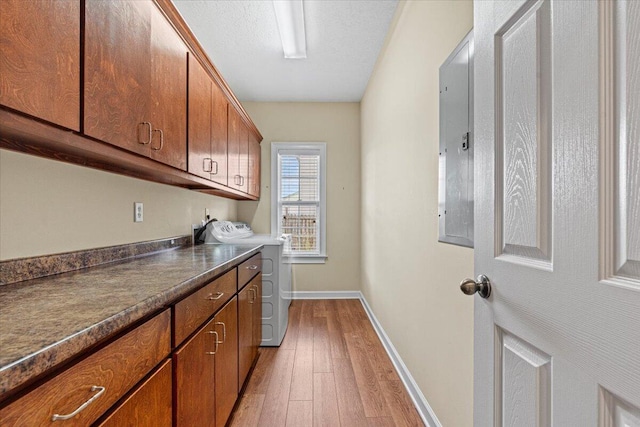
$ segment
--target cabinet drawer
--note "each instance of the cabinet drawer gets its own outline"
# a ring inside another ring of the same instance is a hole
[[[236,284],[237,274],[234,268],[222,276],[216,279],[175,305],[174,318],[174,343],[176,347],[230,299],[236,293]]]
[[[238,266],[238,291],[247,283],[257,274],[262,271],[262,256],[260,252]]]
[[[170,352],[170,311],[167,310],[64,371],[6,407],[0,410],[0,426],[44,426],[62,424],[53,420],[54,415],[77,414],[64,422],[64,426],[87,425],[91,424],[167,356]]]

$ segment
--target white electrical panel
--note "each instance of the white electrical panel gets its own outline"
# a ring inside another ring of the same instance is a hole
[[[473,31],[470,31],[441,66],[439,72],[439,84],[440,94],[439,98],[440,128],[439,158],[439,241],[465,246],[473,247],[473,217],[474,213],[473,156]]]

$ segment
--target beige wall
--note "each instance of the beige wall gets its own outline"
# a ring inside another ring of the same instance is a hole
[[[439,419],[444,426],[472,426],[473,392],[473,299],[462,295],[457,286],[461,279],[473,276],[473,250],[438,243],[437,191],[438,187],[438,68],[473,25],[472,1],[431,1],[401,2],[385,47],[379,59],[361,104],[362,162],[362,285],[364,295]]]
[[[270,233],[271,174],[270,159],[271,142],[327,142],[327,249],[328,259],[325,265],[298,264],[293,267],[293,291],[326,291],[359,290],[360,284],[360,109],[359,103],[277,103],[245,102],[243,105],[263,135],[262,148],[261,198],[259,202],[239,202],[238,218],[249,223],[257,233]]]
[[[0,150],[0,260],[78,250],[190,234],[192,223],[199,223],[204,217],[204,208],[209,208],[212,216],[222,219],[236,219],[237,202],[188,190],[136,179],[4,150]],[[144,202],[144,222],[133,223],[133,202]]]

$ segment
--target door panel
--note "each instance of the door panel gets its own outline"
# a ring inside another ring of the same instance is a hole
[[[258,197],[260,196],[260,174],[261,152],[261,147],[259,143],[252,133],[249,133],[248,138],[248,186],[247,190],[249,194]]]
[[[189,128],[188,167],[189,172],[200,176],[207,179],[210,178],[210,171],[213,167],[208,163],[211,156],[212,85],[212,80],[199,62],[193,55],[189,55],[189,88],[188,97],[189,111],[188,124]]]
[[[241,178],[240,161],[242,137],[242,131],[243,125],[240,117],[234,108],[228,106],[228,186],[234,188],[241,189]]]
[[[550,250],[549,246],[551,229],[550,207],[550,175],[549,162],[550,130],[548,116],[550,112],[550,0],[545,0],[524,8],[512,17],[496,34],[496,136],[497,140],[496,167],[500,180],[496,183],[498,210],[497,232],[501,232],[501,246],[498,253],[510,254],[527,259],[533,258],[550,261]]]
[[[239,353],[238,362],[238,392],[241,389],[247,376],[252,364],[253,326],[253,292],[250,284],[247,284],[238,294],[238,338],[239,342],[238,349]]]
[[[227,155],[228,147],[228,141],[227,137],[228,133],[228,102],[224,94],[215,82],[212,85],[212,108],[211,127],[212,131],[211,150],[211,157],[214,163],[212,167],[212,172],[210,175],[210,179],[224,185],[228,185],[228,175],[227,177],[228,163]]]
[[[607,170],[614,172],[606,178],[615,185],[615,191],[608,192],[615,197],[611,201],[615,211],[615,219],[606,224],[608,234],[615,235],[613,245],[615,264],[608,267],[608,275],[620,276],[620,280],[615,280],[623,283],[629,279],[637,285],[640,278],[640,147],[638,143],[640,138],[640,72],[638,64],[640,64],[640,3],[631,2],[617,2],[615,9],[611,10],[613,21],[619,24],[614,27],[615,82],[611,90],[611,101],[619,106],[615,120],[612,124],[611,158],[615,160]]]
[[[578,425],[601,426],[636,425],[640,398],[640,275],[631,268],[640,255],[639,185],[640,167],[636,110],[640,79],[638,29],[640,10],[637,2],[534,1],[475,1],[474,123],[476,150],[475,271],[492,279],[493,291],[487,300],[475,295],[474,326],[474,418],[476,425]]]
[[[238,298],[234,297],[214,316],[215,327],[220,341],[218,350],[215,356],[216,361],[215,380],[216,409],[215,413],[216,425],[221,426],[225,425],[230,415],[238,396],[238,333],[237,304]]]
[[[152,21],[151,34],[151,57],[152,63],[151,76],[151,122],[154,129],[150,146],[151,150],[151,158],[182,170],[186,170],[187,146],[186,134],[187,118],[186,114],[187,102],[187,47],[159,9],[154,5],[151,12]]]
[[[206,427],[215,427],[215,408],[216,404],[215,381],[216,362],[215,354],[219,349],[219,345],[215,343],[218,337],[214,332],[215,320],[211,320],[178,350],[173,353],[173,366],[175,370],[175,413],[176,427],[188,427],[196,425]]]
[[[148,155],[152,124],[147,125],[150,119],[149,93],[151,89],[150,61],[151,13],[154,6],[151,1],[132,1],[110,2],[99,0],[85,0],[85,75],[84,98],[84,133],[90,136],[140,154]]]
[[[514,336],[499,330],[500,354],[500,360],[499,364],[501,371],[500,378],[502,393],[502,414],[496,414],[501,416],[502,425],[517,427],[549,425],[550,420],[551,384],[551,360],[549,356]]]
[[[3,0],[0,15],[0,104],[77,131],[79,131],[80,105],[80,2],[43,1]]]

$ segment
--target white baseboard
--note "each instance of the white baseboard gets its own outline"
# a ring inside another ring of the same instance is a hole
[[[425,425],[431,427],[443,427],[406,366],[379,322],[375,316],[370,306],[362,294],[360,300],[372,324],[403,383]]]
[[[360,291],[298,291],[292,293],[292,299],[359,299],[361,302],[381,342],[393,364],[416,408],[423,422],[429,427],[443,427],[406,366],[386,333],[377,319],[368,303]]]
[[[362,295],[360,291],[296,291],[292,291],[292,299],[357,299],[361,299]]]

